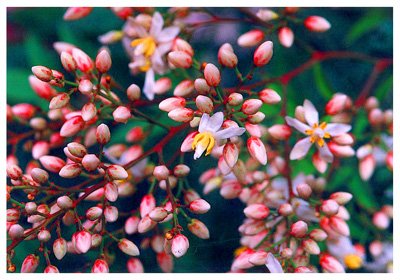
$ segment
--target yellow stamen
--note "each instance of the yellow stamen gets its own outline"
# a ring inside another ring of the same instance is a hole
[[[236,257],[238,256],[243,252],[248,249],[247,247],[243,246],[239,247],[234,251],[234,256]]]
[[[215,144],[215,140],[213,136],[210,132],[204,132],[197,134],[194,139],[192,145],[192,149],[195,150],[198,144],[206,148],[206,156],[210,154]]]
[[[354,270],[357,269],[358,269],[362,266],[363,262],[362,258],[359,256],[355,254],[349,254],[344,257],[344,262],[346,266],[347,267]]]
[[[146,58],[145,63],[145,64],[139,67],[139,70],[143,72],[147,72],[151,67],[151,63],[150,59]]]
[[[313,124],[311,129],[307,129],[305,130],[305,134],[310,136],[310,142],[312,143],[316,143],[321,147],[323,147],[325,145],[325,141],[322,139],[327,138],[327,139],[331,138],[331,135],[327,132],[323,131],[327,128],[327,123],[325,122],[320,123],[322,124],[315,123]],[[323,134],[321,137],[321,129],[323,132]],[[316,131],[318,128],[319,132],[317,134]]]
[[[144,56],[149,57],[153,54],[156,48],[156,43],[154,39],[150,36],[148,37],[136,39],[131,42],[131,46],[134,47],[139,46],[137,45],[142,45],[143,50],[142,52]]]

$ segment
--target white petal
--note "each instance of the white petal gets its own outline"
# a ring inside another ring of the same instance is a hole
[[[206,113],[204,113],[201,118],[198,131],[201,133],[202,132],[206,131],[207,127],[208,127],[208,123],[210,119],[210,116]]]
[[[310,137],[307,137],[297,142],[293,148],[290,154],[290,159],[293,160],[300,159],[304,157],[306,155],[310,148],[312,144],[310,141]]]
[[[319,155],[324,161],[328,162],[332,162],[333,160],[333,155],[326,144],[324,144],[321,148],[318,144],[317,146],[319,151]]]
[[[345,133],[351,130],[351,126],[346,124],[333,123],[331,124],[327,124],[327,126],[325,130],[327,132],[332,136],[337,136]]]
[[[156,49],[151,58],[152,67],[155,72],[160,74],[165,71],[165,64],[160,54],[157,49]]]
[[[211,117],[207,125],[207,126],[206,130],[211,132],[215,132],[219,130],[221,127],[224,119],[224,115],[223,112],[218,112],[211,116]]]
[[[146,75],[143,90],[144,93],[149,100],[153,100],[154,98],[154,88],[155,82],[154,71],[151,69],[149,69],[146,73]]]
[[[272,253],[268,253],[266,261],[266,265],[270,272],[271,273],[284,273],[281,265],[278,260],[274,257]]]
[[[205,146],[198,144],[196,147],[194,155],[194,160],[198,159],[203,153],[206,150],[207,146]]]
[[[304,134],[306,130],[311,129],[311,127],[298,120],[294,118],[288,117],[288,115],[285,119],[288,125],[293,127],[299,131],[300,132]]]
[[[227,139],[235,136],[239,136],[243,134],[246,130],[245,128],[237,127],[230,127],[219,131],[214,134],[214,137],[218,140]]]
[[[153,14],[151,27],[150,29],[150,33],[153,37],[154,38],[158,38],[159,35],[162,29],[164,22],[162,17],[160,13],[158,12],[156,12]]]
[[[311,126],[315,124],[316,122],[318,125],[319,121],[319,117],[318,112],[314,106],[310,101],[306,99],[304,102],[304,106],[303,104],[304,110],[305,118],[309,125]]]
[[[178,34],[180,30],[179,27],[172,26],[164,29],[163,29],[156,39],[158,42],[163,43],[172,41]]]

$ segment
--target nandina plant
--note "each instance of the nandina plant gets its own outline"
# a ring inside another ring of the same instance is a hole
[[[310,8],[133,8],[129,7],[105,8],[72,7],[62,11],[65,28],[75,28],[70,35],[95,23],[94,30],[109,20],[116,24],[109,32],[96,34],[99,40],[80,46],[79,40],[51,42],[58,61],[30,65],[32,74],[26,78],[37,97],[34,102],[13,102],[13,95],[9,91],[7,109],[7,268],[9,272],[180,272],[347,272],[387,272],[392,270],[392,174],[393,168],[392,53],[383,47],[378,51],[350,46],[379,27],[364,23],[374,15],[391,26],[391,9],[359,9],[346,30],[341,25],[346,9]],[[9,46],[16,41],[12,36],[18,27],[18,14],[25,11],[9,9]],[[202,265],[196,265],[196,250],[207,256]],[[361,80],[350,88],[342,78]],[[179,265],[185,257],[193,264],[189,269]],[[47,11],[43,9],[29,10],[29,15]],[[215,259],[220,253],[224,256],[220,266]],[[336,41],[346,36],[344,45]],[[85,46],[102,46],[87,50]]]

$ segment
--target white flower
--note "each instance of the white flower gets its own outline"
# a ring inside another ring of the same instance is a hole
[[[329,253],[340,261],[344,265],[348,268],[353,269],[358,269],[362,266],[364,261],[363,256],[360,256],[360,253],[356,250],[349,237],[342,236],[337,239],[327,239],[327,246]]]
[[[267,256],[266,261],[266,265],[270,273],[284,273],[281,265],[278,260],[274,257],[272,253],[268,253]]]
[[[134,154],[128,149],[129,150],[124,151],[118,159],[116,157],[112,156],[108,149],[104,149],[104,154],[111,162],[115,164],[124,165],[140,156],[138,153]],[[145,158],[141,160],[136,164],[129,169],[129,171],[132,175],[135,178],[139,178],[143,177],[145,167],[146,167],[148,159],[146,158]]]
[[[206,151],[206,155],[210,154],[216,142],[236,136],[240,136],[245,132],[245,128],[235,127],[229,127],[225,129],[220,130],[224,120],[224,114],[221,112],[216,112],[211,118],[208,114],[204,113],[201,118],[198,131],[200,132],[195,136],[192,145],[192,149],[195,150],[194,157],[195,161],[198,158]]]
[[[170,51],[173,43],[173,41],[179,32],[179,27],[171,26],[163,29],[164,22],[160,13],[156,12],[152,18],[151,26],[148,32],[146,28],[139,24],[132,18],[129,19],[129,28],[134,29],[135,33],[139,37],[130,42],[130,46],[134,48],[132,52],[133,61],[130,63],[129,67],[135,72],[146,72],[146,76],[143,91],[147,98],[151,100],[154,99],[154,83],[155,85],[154,77],[155,73],[162,74],[168,69],[164,59],[165,54]]]
[[[393,272],[393,244],[389,243],[383,243],[382,253],[377,256],[373,256],[373,261],[365,264],[364,267],[368,270],[374,272],[380,273],[385,272]]]
[[[308,124],[306,124],[294,118],[288,117],[285,118],[288,125],[293,127],[302,133],[309,136],[298,141],[293,148],[290,155],[290,160],[301,159],[306,155],[313,143],[315,143],[319,151],[319,155],[325,162],[333,162],[333,155],[326,144],[324,139],[328,139],[335,136],[338,136],[347,132],[351,129],[351,125],[335,123],[329,124],[325,122],[319,123],[319,117],[318,112],[314,106],[309,100],[305,100],[303,105],[305,118]]]

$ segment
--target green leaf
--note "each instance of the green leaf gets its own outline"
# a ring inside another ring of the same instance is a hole
[[[329,82],[326,78],[320,63],[318,63],[314,65],[313,70],[314,79],[316,83],[316,86],[321,95],[327,102],[332,96],[333,91],[332,87]]]
[[[345,38],[345,42],[348,44],[352,44],[353,43],[360,38],[365,34],[371,31],[379,26],[381,22],[385,17],[384,11],[380,9],[371,9],[368,13],[354,24],[349,30]]]
[[[381,83],[380,84],[376,89],[375,92],[375,97],[380,101],[384,100],[385,96],[390,92],[393,91],[393,75],[392,75],[389,77]]]
[[[353,178],[347,186],[349,190],[353,195],[353,199],[359,204],[364,207],[368,209],[374,210],[378,208],[378,205],[374,198],[373,192],[372,192],[368,183],[369,182],[363,182],[360,177],[358,173],[354,174],[355,173],[353,170]]]
[[[33,33],[29,33],[24,43],[25,53],[27,57],[28,65],[30,66],[41,65],[46,66],[50,68],[54,68],[57,65],[54,59],[56,55],[52,56],[48,49],[42,44],[41,39],[42,41],[46,40]]]

